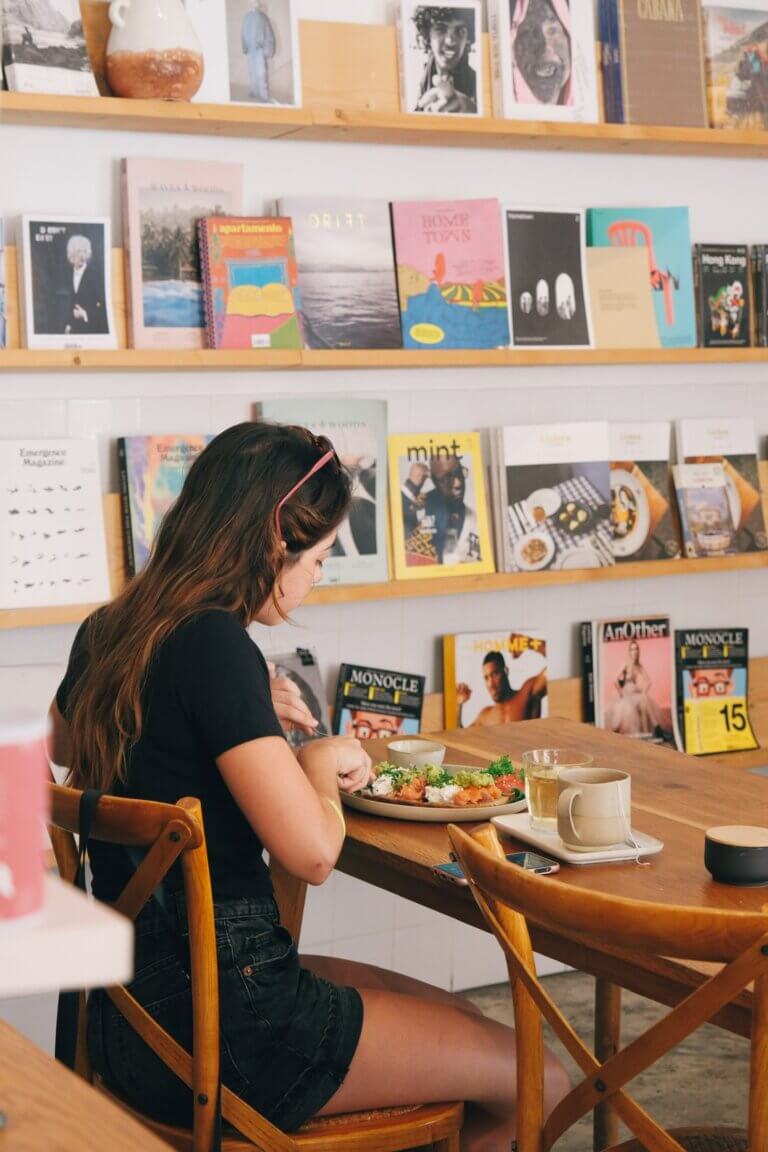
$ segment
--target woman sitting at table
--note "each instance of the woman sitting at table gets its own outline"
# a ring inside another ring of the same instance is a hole
[[[358,740],[347,736],[311,741],[294,756],[282,732],[292,722],[311,730],[315,723],[287,682],[271,682],[264,658],[245,630],[251,623],[278,626],[318,582],[350,500],[350,481],[328,441],[297,427],[244,422],[219,435],[192,465],[179,499],[164,518],[149,562],[117,599],[91,616],[77,633],[67,671],[51,709],[54,723],[53,760],[68,766],[73,786],[102,788],[118,795],[167,802],[192,794],[202,801],[215,908],[220,983],[223,1081],[276,1125],[290,1132],[315,1115],[457,1099],[471,1101],[462,1149],[507,1149],[515,1130],[515,1035],[511,1029],[483,1017],[465,1001],[413,980],[359,963],[300,956],[280,925],[264,849],[296,877],[320,885],[331,873],[345,838],[339,791],[356,791],[370,778],[370,761]],[[191,1049],[191,993],[183,965],[185,912],[178,864],[167,878],[165,900],[173,922],[151,901],[137,919],[134,996],[182,1045]],[[106,996],[97,992],[89,998],[88,1043],[93,1066],[107,1082],[143,1111],[169,1121],[191,1119],[191,1094],[134,1033]],[[90,846],[94,893],[104,901],[115,899],[132,871],[124,849],[96,841]],[[550,1108],[568,1090],[565,1072],[553,1056],[547,1056],[547,1089]]]

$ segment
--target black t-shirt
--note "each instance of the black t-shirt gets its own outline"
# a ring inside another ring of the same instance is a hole
[[[271,701],[268,669],[263,656],[236,617],[222,610],[207,610],[185,622],[163,642],[153,657],[142,693],[143,725],[140,738],[129,752],[126,783],[116,782],[112,790],[115,795],[172,803],[186,796],[198,797],[202,805],[214,899],[271,895],[272,887],[261,844],[224,783],[214,760],[227,750],[256,738],[284,735]],[[123,848],[92,840],[90,848],[94,895],[103,900],[114,900],[131,875],[132,866]],[[69,694],[87,664],[83,625],[75,638],[67,670],[56,696],[59,711],[66,719]],[[178,863],[165,881],[170,891],[183,887]]]

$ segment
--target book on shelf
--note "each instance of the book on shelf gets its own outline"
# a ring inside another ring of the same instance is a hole
[[[495,570],[487,507],[485,477],[480,434],[475,432],[443,432],[434,434],[418,433],[389,436],[390,511],[392,519],[392,542],[395,579],[429,579],[442,576],[490,573]]]
[[[243,168],[240,164],[132,157],[122,161],[123,227],[131,344],[133,348],[201,348],[205,346],[205,315],[196,221],[205,216],[240,215],[242,211]]]
[[[585,678],[586,714],[597,726],[622,735],[657,743],[672,744],[674,739],[673,640],[669,616],[654,615],[632,618],[594,620],[581,624],[582,667]]]
[[[651,287],[649,283],[647,255],[643,248],[617,247],[593,247],[586,250],[586,265],[594,343],[597,348],[660,348],[660,343]]]
[[[298,688],[303,702],[317,722],[317,728],[310,734],[291,727],[286,732],[287,743],[293,748],[300,748],[311,739],[327,737],[331,730],[328,704],[316,655],[312,649],[298,647],[293,650],[278,654],[267,653],[267,659],[273,665],[275,677],[288,679]]]
[[[446,0],[441,4],[421,3],[416,0],[399,0],[396,11],[401,111],[410,113],[436,115],[484,116],[484,59],[482,49],[482,5],[480,0]]]
[[[498,200],[489,198],[477,200],[424,201],[397,201],[392,204],[392,215],[403,343],[406,348],[448,349],[505,347],[509,342],[506,283]]]
[[[342,663],[340,667],[333,716],[333,732],[363,740],[415,735],[420,731],[425,682],[425,676],[405,672],[391,671],[354,664]]]
[[[672,467],[681,525],[684,552],[687,557],[694,558],[721,557],[736,554],[738,550],[735,543],[736,533],[724,467],[719,463],[701,463],[697,464],[678,464]]]
[[[713,128],[768,128],[768,103],[765,98],[766,75],[768,55],[768,2],[762,0],[702,0],[705,33],[704,38],[710,123]]]
[[[385,200],[350,197],[302,197],[281,198],[277,203],[277,214],[292,219],[301,301],[300,320],[305,347],[315,349],[376,349],[401,348],[402,342],[389,203]]]
[[[696,243],[693,252],[694,287],[696,296],[699,345],[706,347],[749,347],[752,342],[752,313],[750,283],[750,257],[748,245],[729,245]]]
[[[339,458],[349,473],[352,484],[352,496],[349,514],[338,528],[332,552],[324,562],[323,585],[385,582],[388,578],[387,520],[387,404],[386,400],[325,397],[271,399],[259,403],[258,418],[309,428],[316,435],[326,437],[333,445]]]
[[[8,344],[8,297],[6,263],[6,256],[4,242],[4,224],[0,218],[0,349],[6,348]]]
[[[127,574],[132,577],[144,567],[163,518],[180,493],[189,468],[213,437],[209,435],[138,435],[118,438],[117,443],[119,477]]]
[[[676,427],[678,461],[682,464],[706,464],[723,465],[726,493],[734,529],[733,547],[736,552],[763,551],[768,547],[757,452],[757,435],[752,417],[688,418],[678,420]]]
[[[200,256],[206,319],[206,338],[209,347],[219,349],[297,349],[302,347],[299,319],[300,297],[291,221],[281,217],[249,217],[209,216],[198,221]]]
[[[443,636],[443,681],[445,721],[446,728],[481,726],[540,718],[548,715],[547,679],[547,645],[544,633],[527,629],[502,628],[495,631],[452,634]]]
[[[111,598],[97,444],[94,439],[0,440],[0,609],[39,608],[102,602]]]
[[[589,209],[587,215],[587,236],[590,247],[645,247],[648,263],[648,272],[653,294],[658,330],[662,348],[696,347],[697,340],[688,207],[612,207]]]
[[[612,546],[616,562],[649,561],[679,558],[681,549],[671,485],[670,456],[672,430],[670,422],[631,423],[609,424]]]
[[[8,88],[14,92],[98,97],[99,94],[89,57],[84,34],[79,0],[4,0],[0,7],[0,44],[2,48],[2,63]]]
[[[768,245],[763,244],[751,245],[750,256],[753,320],[753,343],[759,347],[765,347],[768,343]]]
[[[115,349],[117,345],[111,298],[111,225],[108,217],[87,217],[25,215],[20,220],[21,240],[20,296],[22,325],[26,347],[32,349],[57,349],[70,348]]]
[[[748,671],[748,632],[746,628],[708,627],[675,630],[675,688],[676,692],[675,735],[679,749],[693,755],[705,755],[750,750],[758,747],[749,714]]]
[[[513,347],[589,347],[593,346],[589,297],[585,274],[585,226],[583,210],[505,207],[503,211],[505,256],[507,265],[511,342]]]
[[[492,498],[501,510],[499,567],[508,572],[597,568],[614,564],[610,512],[609,434],[607,422],[592,422],[503,427],[491,431],[497,439],[495,484]]]
[[[203,48],[204,64],[203,84],[192,99],[196,102],[218,104],[230,103],[256,106],[301,107],[302,92],[297,0],[263,0],[256,6],[252,0],[228,0],[221,4],[203,0],[185,0],[185,7]]]
[[[566,0],[488,0],[488,13],[491,53],[493,108],[495,117],[541,121],[576,121],[597,122],[599,117],[595,55],[595,32],[592,4],[571,4]]]

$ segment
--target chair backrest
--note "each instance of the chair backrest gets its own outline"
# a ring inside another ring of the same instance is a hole
[[[624,1091],[624,1086],[726,1005],[753,981],[752,1067],[749,1116],[750,1149],[768,1149],[768,913],[746,913],[684,907],[621,899],[577,888],[532,874],[506,861],[495,828],[486,824],[471,836],[452,824],[448,833],[479,907],[506,954],[513,996],[519,1051],[525,1055],[518,1062],[518,1152],[547,1152],[559,1137],[586,1113],[609,1099],[618,1115],[651,1152],[683,1152],[683,1148]],[[601,1065],[560,1012],[536,976],[528,922],[590,947],[608,947],[627,953],[721,962],[726,965],[636,1040]],[[559,1103],[545,1121],[543,1113],[543,1055],[542,1018],[550,1024],[586,1077]]]
[[[106,796],[101,797],[92,825],[89,838],[143,850],[144,855],[114,906],[116,910],[134,920],[177,860],[181,863],[188,924],[193,1025],[193,1053],[186,1052],[142,1007],[124,986],[107,989],[106,993],[142,1040],[193,1090],[193,1152],[211,1152],[215,1140],[220,1068],[220,1026],[217,958],[212,891],[200,800],[186,797],[174,805]],[[81,791],[50,783],[50,833],[60,873],[65,880],[74,881],[78,855],[74,837],[78,833]],[[222,1115],[264,1152],[295,1152],[295,1143],[224,1087],[221,1094]],[[76,1069],[87,1076],[88,1064],[85,1052],[84,997],[81,996]]]

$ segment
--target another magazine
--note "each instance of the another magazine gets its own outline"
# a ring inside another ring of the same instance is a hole
[[[748,630],[740,628],[694,628],[675,631],[676,717],[676,737],[679,749],[693,755],[706,755],[754,749],[758,746],[749,715],[748,674]]]
[[[323,584],[348,584],[385,582],[388,576],[387,537],[387,404],[386,400],[303,397],[263,401],[258,407],[260,418],[282,423],[299,424],[330,440],[352,479],[352,500],[349,513],[338,529],[332,554],[324,562]]]
[[[494,632],[456,634],[443,636],[443,651],[445,724],[447,728],[482,726],[545,717],[548,713],[547,682],[547,647],[544,633],[527,630],[500,629]]]
[[[592,324],[595,346],[599,348],[659,348],[660,344],[654,306],[653,292],[649,283],[647,255],[642,248],[620,247],[591,248],[585,251]]]
[[[619,734],[658,743],[673,743],[673,641],[669,618],[665,616],[650,616],[639,618],[600,620],[591,622],[595,713],[594,721],[597,726]]]
[[[752,299],[754,322],[753,333],[755,346],[764,347],[768,344],[768,246],[764,244],[752,245],[750,250]]]
[[[669,422],[609,424],[610,445],[611,523],[613,552],[617,563],[629,561],[673,559],[680,556],[681,547],[674,515],[670,466],[671,426]]]
[[[90,348],[105,349],[118,347],[111,302],[111,224],[107,217],[25,216],[21,220],[21,285],[20,297],[26,348],[34,349]]]
[[[630,124],[674,125],[708,127],[703,56],[701,6],[699,0],[675,0],[662,3],[632,0],[613,0],[608,6],[615,50],[613,65],[613,85],[619,92],[620,121]],[[616,119],[616,91],[612,119]]]
[[[179,495],[189,468],[213,437],[206,435],[123,436],[117,442],[127,572],[130,577],[140,571],[146,563],[163,517]]]
[[[241,215],[243,172],[241,164],[132,157],[123,162],[123,226],[131,341],[134,348],[202,348],[205,344],[205,316],[196,221],[208,215]]]
[[[480,0],[445,0],[442,4],[420,3],[415,0],[400,0],[397,11],[399,46],[401,108],[404,112],[432,115],[484,116],[484,59],[482,49],[482,6]]]
[[[546,120],[595,122],[599,120],[595,52],[595,32],[592,4],[572,4],[567,0],[489,0],[488,11],[491,51],[494,113],[496,117],[542,121]]]
[[[0,7],[0,43],[2,47],[2,62],[8,87],[12,92],[54,94],[98,97],[98,90],[87,51],[79,0],[4,0]]]
[[[4,241],[4,229],[3,222],[0,218],[0,350],[8,346],[8,306],[6,260]]]
[[[267,652],[267,658],[274,668],[275,677],[286,678],[294,683],[299,689],[302,700],[318,723],[312,734],[291,728],[286,731],[287,742],[293,748],[299,748],[312,739],[328,737],[330,730],[330,721],[328,704],[315,653],[310,649],[297,647],[294,651],[274,655]]]
[[[30,608],[97,603],[109,600],[111,596],[98,459],[98,445],[95,439],[0,440],[0,578],[0,609]]]
[[[592,247],[643,247],[647,251],[649,279],[653,292],[659,336],[663,347],[695,347],[697,343],[695,303],[694,299],[688,207],[662,207],[622,208],[589,208],[587,219],[588,244]]]
[[[568,210],[507,207],[503,210],[505,247],[509,291],[511,338],[513,347],[591,347],[593,343],[589,300],[585,272],[585,236],[584,215],[581,210]]]
[[[340,667],[333,718],[333,734],[352,736],[361,740],[416,735],[420,729],[425,683],[425,676],[342,663]]]
[[[278,215],[292,219],[301,301],[300,320],[305,347],[315,349],[331,348],[374,349],[401,348],[402,341],[389,205],[387,201],[354,197],[287,197],[277,202]]]
[[[765,99],[766,63],[768,56],[768,1],[757,0],[702,0],[705,30],[707,81],[710,122],[713,128],[768,128],[768,104]]]
[[[206,316],[206,338],[209,347],[219,349],[297,349],[302,347],[298,313],[300,302],[291,221],[281,217],[246,217],[212,216],[198,221],[200,253]]]
[[[509,345],[509,333],[503,247],[498,202],[494,199],[469,200],[396,202],[391,205],[404,347],[433,349],[448,348],[495,348]]]
[[[696,296],[699,343],[704,347],[747,347],[751,345],[752,313],[750,294],[750,268],[749,249],[747,245],[719,245],[695,244],[694,249],[694,280]]]
[[[719,557],[736,554],[738,550],[735,543],[736,531],[724,468],[721,463],[699,464],[681,464],[673,466],[673,474],[677,497],[685,556],[691,558]]]
[[[399,579],[428,579],[441,576],[489,573],[495,571],[486,497],[485,471],[479,433],[434,433],[389,436],[390,503],[395,577]]]

